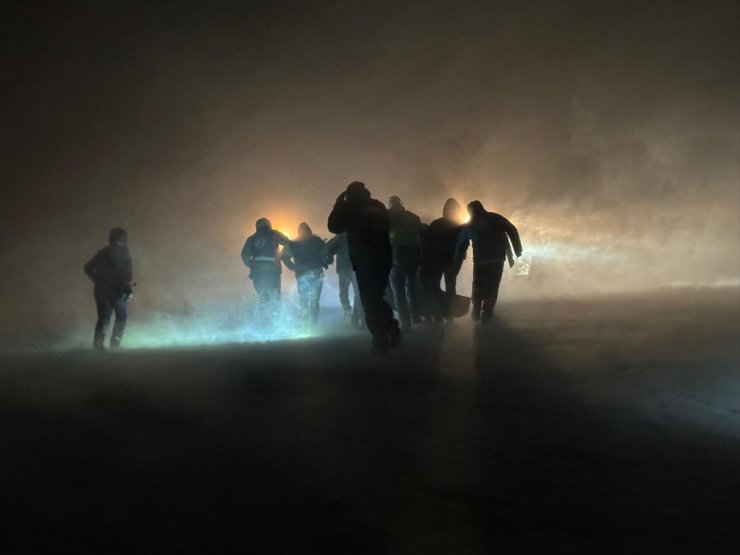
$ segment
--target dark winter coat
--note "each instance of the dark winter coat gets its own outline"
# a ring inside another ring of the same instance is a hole
[[[321,238],[316,235],[312,235],[304,240],[290,240],[284,249],[281,257],[284,264],[298,276],[309,271],[323,270],[324,264],[324,251],[325,243]]]
[[[326,243],[325,254],[325,258],[329,259],[335,256],[335,267],[337,274],[344,274],[352,271],[352,265],[349,253],[349,246],[346,233],[342,233],[332,238]]]
[[[279,251],[281,245],[286,245],[289,241],[286,236],[275,230],[270,229],[259,231],[247,238],[245,243],[241,252],[241,258],[246,267],[252,268],[256,264],[261,265],[274,264],[277,270],[280,271],[280,264]]]
[[[95,290],[102,293],[119,294],[130,294],[133,290],[133,276],[132,261],[128,247],[118,244],[111,244],[98,251],[95,256],[84,265],[84,272],[95,285]]]
[[[467,224],[462,227],[458,239],[455,256],[457,264],[461,264],[466,255],[469,244],[473,243],[473,260],[475,264],[483,264],[505,260],[509,239],[513,246],[515,254],[520,256],[522,247],[517,229],[508,219],[496,213],[486,212],[477,216]]]
[[[369,197],[350,200],[338,200],[328,219],[328,227],[331,232],[337,234],[346,232],[352,264],[355,270],[382,273],[387,275],[392,264],[392,251],[389,236],[390,223],[386,208],[381,202]]]

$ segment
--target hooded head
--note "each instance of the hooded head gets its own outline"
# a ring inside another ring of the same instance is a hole
[[[298,227],[298,238],[302,240],[307,239],[312,236],[312,230],[306,222],[301,222]]]
[[[485,214],[486,212],[481,202],[477,200],[471,202],[467,205],[467,209],[472,221],[476,219],[476,218]]]
[[[457,222],[460,218],[461,207],[459,203],[453,198],[448,198],[444,205],[443,210],[443,217],[449,220]]]
[[[112,228],[109,233],[109,244],[112,245],[116,244],[123,245],[127,245],[127,233],[124,229],[120,228]]]
[[[403,210],[404,208],[400,197],[394,195],[388,198],[387,205],[388,210]]]
[[[255,224],[256,230],[258,232],[270,231],[272,228],[271,222],[266,218],[261,218],[257,220]]]
[[[346,197],[348,201],[353,202],[369,199],[371,195],[369,191],[366,189],[365,184],[359,181],[355,181],[350,183],[346,190]]]

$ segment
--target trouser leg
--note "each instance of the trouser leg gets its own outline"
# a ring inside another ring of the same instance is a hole
[[[443,292],[440,287],[440,282],[442,275],[442,271],[435,268],[425,270],[422,281],[426,295],[427,303],[427,315],[436,318],[440,318],[443,314]]]
[[[417,263],[406,268],[406,293],[408,301],[409,310],[411,318],[414,323],[418,323],[421,321],[420,314],[420,281]]]
[[[353,298],[352,305],[352,315],[351,317],[352,323],[359,326],[365,320],[365,316],[362,303],[360,297],[356,274],[353,270],[352,275]]]
[[[296,277],[297,284],[298,296],[300,313],[303,320],[309,320],[309,306],[311,282],[311,274],[305,273]]]
[[[316,275],[311,284],[309,302],[309,318],[312,323],[317,323],[319,318],[321,292],[323,287],[323,275],[320,274]]]
[[[487,282],[488,276],[485,265],[474,265],[473,272],[473,279],[471,301],[471,318],[474,320],[479,320],[481,315],[482,302],[487,286]]]
[[[368,271],[358,270],[357,275],[357,280],[360,297],[364,310],[367,327],[372,335],[374,344],[381,349],[386,348],[398,333],[398,323],[393,317],[392,309],[383,298],[388,280],[388,273],[372,270]]]
[[[352,306],[349,297],[349,290],[352,279],[352,273],[348,272],[343,272],[338,274],[339,298],[343,311],[346,316],[352,313]],[[357,291],[355,287],[355,296],[357,296]]]
[[[319,315],[319,308],[320,296],[323,284],[323,273],[316,271],[309,271],[302,274],[297,278],[299,299],[302,318],[308,322],[316,323]]]
[[[115,348],[119,347],[125,331],[127,320],[127,313],[128,305],[125,295],[117,295],[113,301],[112,306],[115,313],[115,320],[110,341],[110,347]]]
[[[443,306],[445,306],[445,315],[451,318],[450,315],[452,308],[452,304],[456,296],[456,283],[457,275],[456,270],[452,265],[443,270],[442,274],[443,274],[445,285],[445,289],[442,297]]]
[[[103,346],[107,330],[113,311],[113,307],[108,296],[95,292],[95,298],[97,313],[97,318],[94,333],[93,347],[97,349],[103,349]]]
[[[262,318],[266,321],[270,321],[275,316],[279,306],[280,292],[280,272],[272,268],[261,268],[252,270],[252,277],[255,290],[259,298],[259,310]]]
[[[482,299],[482,319],[487,320],[492,317],[494,308],[497,301],[498,293],[503,272],[504,261],[497,261],[488,265],[487,269],[488,275],[486,283],[486,287],[485,294]]]
[[[407,298],[406,284],[407,280],[407,275],[405,270],[402,266],[395,264],[392,269],[390,274],[391,282],[391,287],[393,294],[396,307],[402,327],[407,330],[411,325],[411,318]]]

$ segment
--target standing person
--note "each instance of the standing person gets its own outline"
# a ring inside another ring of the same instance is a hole
[[[256,221],[256,232],[247,238],[241,252],[241,257],[245,266],[250,269],[249,277],[252,281],[259,300],[260,313],[265,322],[271,321],[279,306],[281,283],[281,269],[279,253],[280,247],[288,244],[288,238],[280,232],[272,229],[271,222],[266,218],[261,218]]]
[[[420,218],[415,214],[405,209],[399,196],[391,196],[388,201],[388,212],[390,223],[390,240],[393,251],[393,265],[390,276],[391,286],[397,311],[404,331],[410,331],[412,321],[416,323],[420,322],[417,285],[417,277],[419,268],[421,251],[421,225]]]
[[[288,269],[295,272],[298,290],[299,303],[302,317],[307,323],[314,324],[318,321],[319,313],[319,302],[322,289],[325,264],[323,255],[325,244],[324,240],[313,234],[311,229],[307,223],[301,222],[298,228],[298,239],[289,241],[283,250],[281,257],[282,261]]]
[[[387,211],[381,202],[373,198],[362,182],[355,181],[348,186],[345,192],[340,194],[328,219],[328,228],[333,234],[347,233],[350,257],[356,274],[360,296],[365,312],[367,326],[372,335],[375,348],[382,353],[387,353],[390,347],[399,343],[401,334],[391,308],[383,298],[392,264],[392,252],[389,236],[389,219]]]
[[[462,210],[458,202],[453,198],[448,198],[444,205],[442,217],[434,220],[427,228],[422,238],[422,249],[420,273],[430,304],[431,316],[440,320],[444,317],[452,319],[449,313],[451,303],[456,293],[456,282],[458,270],[455,258],[457,243],[461,228],[460,214]],[[440,284],[444,277],[445,291],[441,289]]]
[[[336,262],[335,267],[338,279],[339,291],[339,298],[346,320],[350,321],[354,326],[360,326],[364,318],[357,282],[350,258],[348,241],[346,233],[341,233],[332,238],[326,243],[325,254],[325,263],[330,264],[335,258]],[[350,303],[349,293],[350,285],[352,286],[354,298]]]
[[[457,270],[459,270],[471,241],[473,245],[473,284],[471,316],[474,321],[481,320],[485,323],[491,319],[497,298],[509,241],[513,246],[514,252],[517,257],[521,256],[522,247],[517,229],[508,219],[496,213],[486,211],[481,202],[476,200],[468,204],[467,208],[471,219],[468,224],[463,226],[459,236],[456,251]]]
[[[95,256],[84,265],[84,271],[87,276],[94,284],[94,297],[97,309],[97,320],[94,332],[93,349],[104,351],[104,342],[107,328],[114,312],[115,321],[110,340],[110,346],[113,350],[119,347],[124,334],[127,320],[127,303],[133,298],[133,278],[132,261],[129,251],[126,230],[119,228],[113,228],[109,234],[109,245],[97,252]]]

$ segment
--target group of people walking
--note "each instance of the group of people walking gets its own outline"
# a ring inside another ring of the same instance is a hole
[[[474,271],[471,318],[487,323],[492,317],[505,262],[521,255],[522,248],[518,232],[514,225],[501,215],[487,212],[478,200],[468,204],[469,222],[462,225],[461,206],[453,199],[448,199],[444,206],[442,217],[427,225],[414,213],[406,209],[398,196],[390,197],[386,205],[373,198],[363,182],[353,182],[340,194],[328,219],[328,229],[336,236],[326,243],[313,233],[307,223],[300,223],[297,239],[292,240],[276,230],[264,219],[258,220],[256,232],[247,239],[241,254],[260,300],[260,310],[266,319],[275,313],[280,294],[280,276],[282,263],[296,273],[300,311],[306,322],[315,323],[318,318],[324,271],[336,260],[340,300],[347,319],[359,326],[363,315],[377,349],[384,352],[399,343],[402,333],[423,320],[452,319],[457,277],[470,244],[473,244]],[[354,288],[355,304],[349,303],[350,284]],[[394,306],[401,324],[394,318]],[[440,287],[444,278],[445,288]]]
[[[363,182],[354,181],[338,196],[328,219],[328,230],[336,235],[326,242],[314,233],[306,222],[299,223],[297,238],[291,239],[273,227],[267,217],[257,220],[255,233],[248,237],[240,254],[259,299],[259,314],[267,323],[279,311],[282,265],[295,273],[301,317],[310,326],[318,321],[324,271],[335,262],[339,283],[339,298],[347,320],[358,327],[364,321],[373,338],[373,344],[378,351],[387,352],[400,342],[402,334],[424,319],[439,321],[454,318],[457,277],[470,244],[473,248],[473,283],[471,317],[486,324],[492,317],[505,262],[521,255],[522,247],[516,227],[501,215],[486,211],[478,200],[467,204],[469,222],[462,224],[462,207],[453,199],[446,200],[441,217],[426,225],[416,214],[406,209],[398,196],[389,197],[387,205],[373,198]],[[111,231],[108,246],[100,250],[85,266],[85,273],[95,283],[94,294],[98,313],[93,346],[102,350],[107,327],[114,312],[116,317],[110,344],[112,348],[120,346],[126,323],[127,304],[131,299],[134,285],[126,232],[118,227]],[[354,290],[354,302],[350,302],[349,289]],[[394,318],[394,306],[400,322]]]

